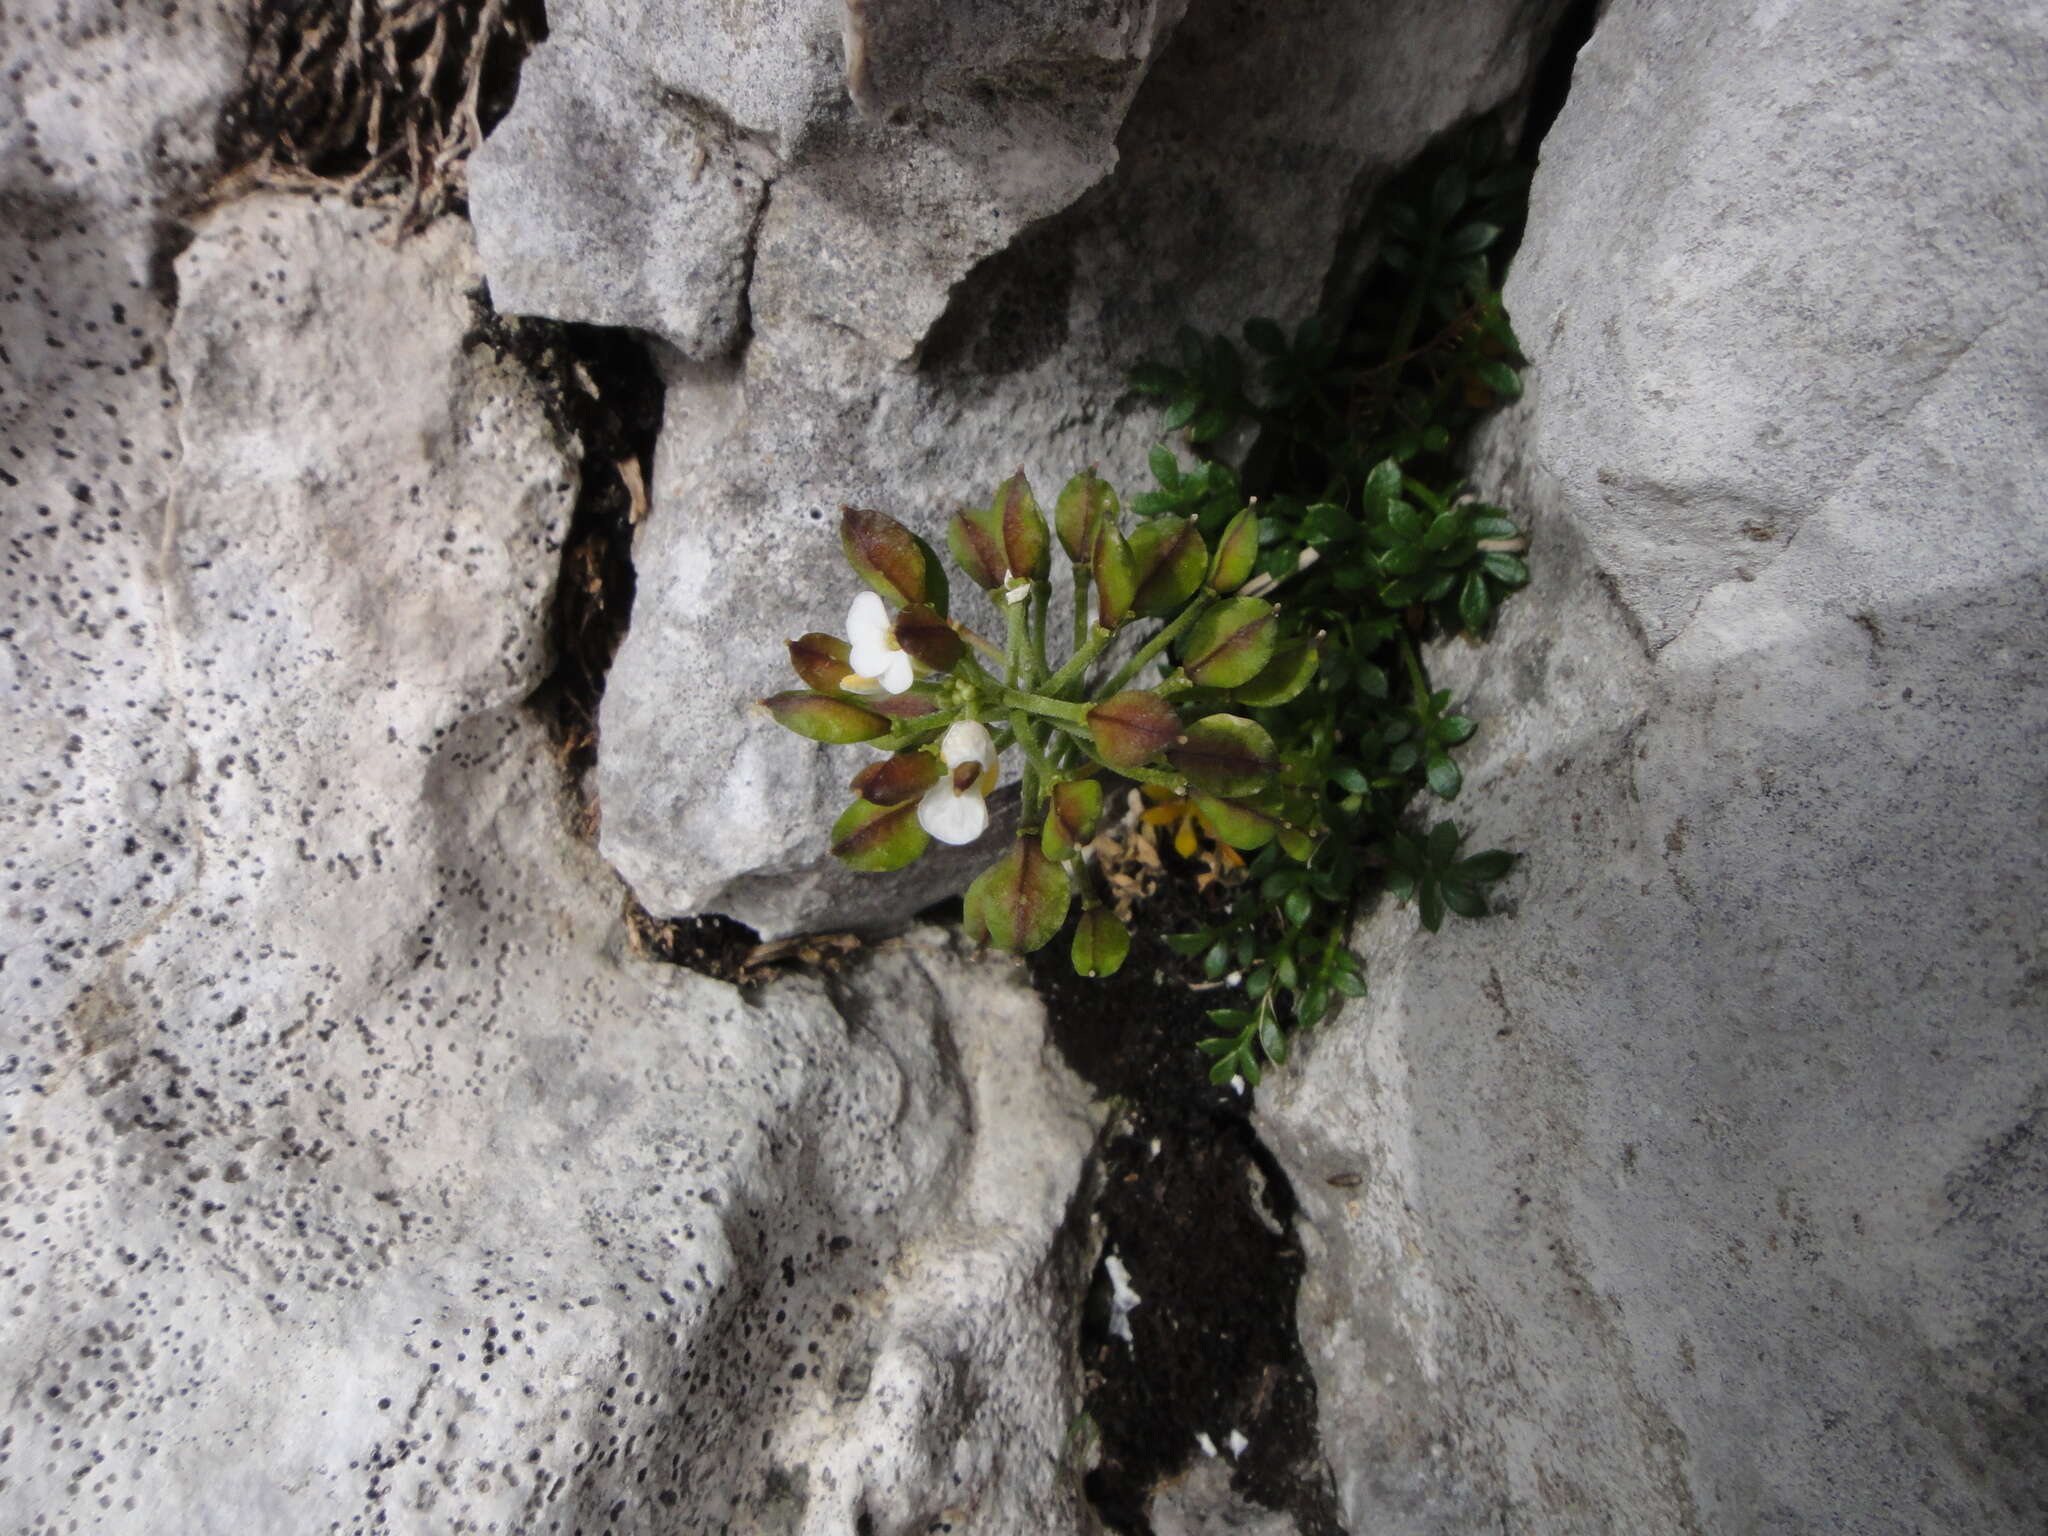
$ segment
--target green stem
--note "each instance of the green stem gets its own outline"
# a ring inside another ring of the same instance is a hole
[[[1056,672],[1040,685],[1038,692],[1056,698],[1082,678],[1088,668],[1113,637],[1110,631],[1097,627],[1081,642],[1074,655]]]
[[[1001,691],[1001,701],[1013,711],[1021,710],[1029,713],[1079,725],[1085,725],[1089,705],[1050,698],[1043,695],[1012,688],[1006,688]]]
[[[1050,582],[1042,580],[1033,582],[1029,604],[1031,619],[1030,650],[1027,659],[1027,676],[1034,687],[1044,678],[1048,669],[1046,646],[1046,633],[1050,602]]]
[[[1007,643],[1005,657],[1005,683],[1013,688],[1024,683],[1023,673],[1025,648],[1028,642],[1028,617],[1025,604],[1008,602],[1008,593],[1004,592],[1001,597],[1007,625]]]
[[[1105,696],[1118,692],[1217,600],[1217,594],[1205,589],[1192,598],[1187,607],[1148,641],[1108,682],[1100,691]]]
[[[1073,647],[1077,653],[1083,648],[1089,637],[1091,629],[1087,599],[1092,576],[1090,568],[1084,564],[1075,564],[1072,569],[1073,593]]]
[[[1048,785],[1059,776],[1046,757],[1037,735],[1037,727],[1022,710],[1011,711],[1010,719],[1017,745],[1022,749],[1029,766],[1022,782],[1025,801],[1022,825],[1028,828],[1035,819],[1038,796],[1036,780],[1041,779]]]
[[[901,751],[944,729],[957,718],[957,712],[948,710],[901,723],[883,736],[872,738],[864,744],[886,751]]]

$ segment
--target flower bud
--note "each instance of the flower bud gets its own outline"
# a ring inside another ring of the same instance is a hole
[[[1057,498],[1054,521],[1058,537],[1070,561],[1077,567],[1089,563],[1093,557],[1098,532],[1103,525],[1115,523],[1120,513],[1118,498],[1113,488],[1097,476],[1092,468],[1072,477]]]
[[[1102,787],[1096,779],[1058,781],[1051,789],[1047,814],[1042,833],[1042,848],[1048,859],[1061,860],[1071,856],[1094,837],[1102,807]]]
[[[889,720],[874,710],[846,699],[813,692],[787,691],[761,701],[779,723],[799,735],[830,744],[848,744],[871,739],[884,734],[891,728]]]
[[[1087,712],[1088,727],[1099,757],[1112,768],[1140,767],[1177,742],[1183,734],[1181,723],[1173,708],[1155,692],[1128,689],[1097,704]]]
[[[1208,575],[1208,586],[1218,594],[1227,595],[1237,590],[1252,575],[1259,547],[1259,520],[1254,508],[1247,506],[1232,518],[1219,537]]]
[[[1129,540],[1137,583],[1132,606],[1134,611],[1143,616],[1163,616],[1178,610],[1201,587],[1208,565],[1206,548],[1194,519],[1155,518],[1135,528]]]
[[[1189,679],[1204,687],[1229,689],[1254,680],[1271,659],[1275,648],[1277,612],[1270,603],[1251,597],[1229,597],[1204,612],[1189,631],[1184,643],[1182,667]]]
[[[947,597],[944,570],[921,538],[886,513],[848,507],[842,509],[841,537],[843,550],[852,569],[887,602],[896,607],[927,603],[943,614]]]
[[[1229,797],[1252,794],[1264,787],[1278,770],[1279,762],[1271,736],[1253,720],[1226,714],[1216,714],[1193,723],[1168,753],[1169,762],[1197,788],[1212,795]]]

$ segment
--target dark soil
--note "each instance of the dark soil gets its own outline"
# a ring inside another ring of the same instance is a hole
[[[1100,1435],[1100,1457],[1085,1486],[1101,1517],[1116,1531],[1151,1536],[1145,1510],[1152,1489],[1202,1456],[1196,1435],[1206,1433],[1226,1459],[1232,1429],[1250,1443],[1233,1468],[1232,1486],[1243,1498],[1292,1514],[1304,1536],[1340,1536],[1334,1493],[1319,1451],[1314,1384],[1296,1337],[1293,1312],[1304,1259],[1291,1234],[1295,1203],[1290,1185],[1247,1121],[1251,1096],[1208,1083],[1208,1062],[1193,1045],[1211,1032],[1205,1011],[1242,1000],[1220,989],[1204,990],[1196,964],[1173,953],[1157,936],[1212,923],[1214,892],[1199,895],[1184,865],[1136,912],[1131,956],[1114,978],[1087,981],[1071,974],[1063,939],[1031,956],[1032,978],[1047,1002],[1052,1032],[1067,1060],[1100,1094],[1122,1100],[1098,1150],[1103,1188],[1095,1211],[1105,1233],[1105,1254],[1119,1257],[1142,1301],[1129,1315],[1131,1343],[1110,1335],[1108,1270],[1100,1265],[1082,1323],[1081,1354],[1089,1378],[1085,1407]]]

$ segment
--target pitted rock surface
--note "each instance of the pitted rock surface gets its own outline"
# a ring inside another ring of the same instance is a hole
[[[1911,6],[1737,4],[1607,9],[1538,169],[1528,238],[1505,298],[1534,359],[1526,400],[1494,429],[1481,484],[1534,520],[1533,581],[1485,649],[1445,646],[1434,664],[1480,724],[1454,815],[1472,841],[1525,853],[1489,921],[1422,936],[1403,909],[1364,926],[1373,993],[1316,1034],[1261,1099],[1261,1126],[1300,1193],[1309,1262],[1298,1314],[1347,1517],[1361,1530],[2036,1531],[2048,1517],[2042,1360],[2048,1359],[2042,1016],[2048,641],[2047,299],[2041,282],[2048,36],[2040,10],[1967,10],[1930,32]]]
[[[1077,1393],[1063,1322],[1086,1275],[1066,1214],[1093,1131],[1072,1078],[1046,1060],[1042,1012],[1009,968],[957,956],[929,933],[862,960],[834,983],[793,977],[751,994],[631,955],[616,878],[567,834],[558,770],[525,700],[545,670],[544,618],[578,466],[526,376],[473,337],[479,271],[457,223],[397,243],[394,220],[335,202],[257,197],[208,216],[182,259],[162,397],[176,422],[151,544],[112,528],[164,615],[132,666],[156,691],[164,780],[117,792],[178,805],[145,924],[46,973],[10,962],[8,1123],[0,1202],[10,1392],[0,1464],[0,1510],[26,1530],[849,1530],[864,1515],[892,1532],[954,1515],[990,1530],[1078,1529],[1078,1498],[1057,1457]],[[93,666],[138,644],[116,628],[58,654],[82,714],[119,708],[124,689]],[[65,825],[34,822],[28,854],[66,900]],[[68,854],[123,869],[153,862],[109,847]]]
[[[726,911],[769,934],[893,922],[962,884],[988,857],[985,848],[885,879],[847,874],[822,854],[862,754],[806,744],[750,709],[750,701],[791,685],[782,643],[810,630],[840,630],[855,586],[837,551],[840,506],[882,507],[937,540],[949,515],[1022,466],[1046,500],[1091,462],[1128,495],[1145,488],[1145,450],[1161,436],[1157,408],[1129,400],[1125,372],[1145,354],[1164,354],[1179,324],[1233,331],[1255,312],[1293,322],[1317,306],[1370,192],[1441,129],[1520,90],[1558,8],[1547,4],[1357,6],[1305,1],[1254,10],[1200,3],[1166,37],[1167,6],[1110,8],[1102,25],[1068,25],[1070,6],[943,9],[957,22],[910,29],[911,8],[870,3],[900,42],[937,50],[913,72],[936,104],[985,61],[1002,64],[998,105],[1028,85],[1036,105],[991,122],[938,105],[864,115],[829,71],[818,40],[767,43],[732,87],[682,36],[629,56],[669,59],[741,126],[770,137],[779,160],[753,246],[744,351],[720,362],[667,355],[669,387],[647,518],[636,541],[636,612],[606,688],[599,769],[603,852],[653,911]],[[915,168],[932,155],[996,188],[1044,106],[1095,134],[1072,174],[996,198],[928,192]],[[539,216],[509,190],[551,176],[561,147],[527,164],[503,130],[478,167],[477,212],[493,282],[527,258],[492,239]],[[803,109],[774,114],[745,94],[767,78]],[[997,623],[971,590],[958,603],[970,623]],[[887,49],[875,54],[877,90],[893,90]],[[621,236],[606,259],[637,263],[639,247]],[[588,49],[579,68],[629,69]],[[571,263],[558,268],[563,293],[580,280]],[[810,74],[770,64],[801,56]]]

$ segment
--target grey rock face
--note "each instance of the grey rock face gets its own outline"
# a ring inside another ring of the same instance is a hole
[[[577,467],[523,374],[468,338],[479,274],[460,227],[445,222],[398,247],[378,214],[263,197],[210,216],[179,263],[160,477],[151,538],[104,526],[161,610],[153,632],[79,632],[42,658],[84,719],[145,700],[163,765],[122,780],[25,714],[9,745],[53,784],[20,828],[8,955],[7,1156],[0,1203],[8,1294],[5,1524],[72,1519],[112,1530],[684,1528],[845,1532],[864,1514],[891,1532],[953,1516],[997,1532],[1080,1529],[1077,1497],[1058,1457],[1077,1392],[1063,1323],[1086,1276],[1066,1213],[1092,1133],[1078,1085],[1047,1058],[1041,1009],[1013,975],[919,933],[840,978],[780,981],[752,995],[629,954],[615,877],[564,832],[559,781],[540,728],[520,706],[545,669],[544,619]],[[33,932],[60,909],[94,924],[95,868],[128,874],[101,945],[35,950]],[[163,858],[138,836],[101,845],[94,794],[163,817]],[[9,591],[31,613],[69,592],[23,580]]]
[[[1613,7],[1586,51],[1537,178],[1529,237],[1506,297],[1535,362],[1528,399],[1494,434],[1483,478],[1535,519],[1535,581],[1483,653],[1451,647],[1436,663],[1481,721],[1456,815],[1475,845],[1525,849],[1494,920],[1420,937],[1404,911],[1365,926],[1374,993],[1316,1036],[1262,1102],[1263,1131],[1294,1175],[1311,1259],[1298,1313],[1348,1518],[1372,1531],[2036,1531],[2045,1515],[2041,1362],[2048,1347],[2042,1027],[2048,533],[2037,510],[2048,491],[2048,301],[2042,288],[2044,27],[2039,11],[1976,11],[1930,31],[1904,6]]]
[[[1299,3],[1247,12],[1201,3],[1174,27],[1176,5],[915,7],[869,1],[869,81],[849,98],[838,45],[779,11],[762,13],[745,67],[729,27],[642,34],[663,23],[580,12],[527,69],[653,71],[775,152],[744,297],[751,327],[743,354],[717,362],[673,328],[666,413],[637,560],[634,623],[607,682],[599,770],[603,851],[654,911],[723,910],[771,933],[892,921],[962,884],[986,853],[928,862],[915,876],[861,877],[833,868],[821,853],[859,755],[804,744],[748,710],[750,701],[790,685],[781,642],[812,629],[839,630],[855,587],[837,552],[839,506],[880,506],[935,537],[951,513],[1021,465],[1046,496],[1086,464],[1136,491],[1158,416],[1125,403],[1124,372],[1184,324],[1233,329],[1253,312],[1298,319],[1318,301],[1364,195],[1438,131],[1517,90],[1557,8],[1549,3],[1445,7]],[[472,177],[489,274],[547,269],[546,312],[584,320],[575,272],[539,252],[560,212],[541,193],[567,153],[551,129],[518,130],[522,112],[548,110],[546,92],[522,98]],[[971,621],[994,622],[971,593],[962,603]],[[642,256],[622,237],[616,259],[637,269]],[[633,196],[683,196],[653,185]]]

